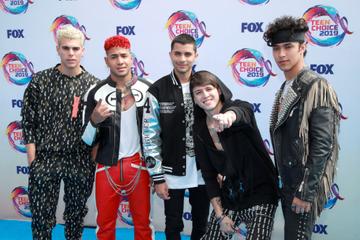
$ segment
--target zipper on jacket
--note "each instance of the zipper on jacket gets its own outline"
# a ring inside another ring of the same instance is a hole
[[[113,125],[116,130],[116,117],[118,113],[119,110],[121,114],[121,101],[122,97],[121,92],[118,92],[117,88],[116,90],[116,105],[113,124]],[[120,181],[123,181],[123,164],[122,159],[118,160],[119,162],[120,160]],[[116,135],[114,132],[113,137],[113,159],[115,158],[115,154],[119,154],[114,152],[116,148],[115,146],[116,140]],[[119,124],[119,129],[121,126],[121,121]],[[119,137],[120,139],[120,136]]]
[[[283,188],[283,184],[282,179],[280,175],[278,175],[278,185],[279,189],[282,189]]]
[[[304,175],[303,179],[299,187],[298,192],[301,192],[301,199],[304,199],[304,192],[306,191],[303,191],[305,187],[305,182],[306,184],[309,173],[309,169],[307,168],[305,168]]]
[[[279,189],[282,189],[283,187],[283,183],[281,175],[281,173],[278,162],[277,161],[278,157],[276,157],[277,153],[277,151],[274,151],[274,162],[278,177],[278,185]],[[271,141],[273,144],[273,148],[277,147],[274,144],[275,142],[273,137],[271,137]],[[274,129],[272,134],[275,138],[275,131]]]
[[[288,112],[286,116],[284,116],[282,121],[277,124],[275,123],[274,129],[273,130],[273,134],[275,134],[276,129],[285,122],[288,118],[290,114],[290,112]],[[292,104],[289,108],[289,109],[293,109],[293,108],[298,102],[301,98],[301,96],[296,98],[298,99],[294,102]]]
[[[280,158],[275,156],[277,155],[276,152],[278,151],[275,151],[274,154],[274,160],[278,173],[278,178],[279,182],[278,183],[279,189],[281,189],[283,188],[283,184],[282,180],[281,173],[279,166],[279,165],[276,159],[280,159]],[[283,124],[286,120],[287,118],[288,120],[289,112],[278,125],[275,121],[274,126],[274,127],[272,131],[272,135],[275,137],[271,137],[273,145],[275,143],[274,139],[276,138],[275,135],[275,133],[278,127]],[[292,105],[288,108],[291,109],[297,104],[301,97],[298,97],[296,101],[292,103]],[[302,185],[304,184],[301,184],[300,187],[302,190]],[[276,148],[276,146],[272,146],[275,148]],[[276,113],[279,114],[279,113],[280,112]]]

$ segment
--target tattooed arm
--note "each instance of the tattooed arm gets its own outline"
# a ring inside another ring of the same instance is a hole
[[[216,217],[219,218],[224,214],[223,211],[223,210],[220,197],[215,197],[210,200],[210,201],[214,210]]]
[[[220,231],[224,233],[229,234],[234,233],[235,230],[234,223],[231,218],[224,213],[224,210],[222,206],[220,197],[215,197],[210,200],[215,213],[216,220],[220,227]]]

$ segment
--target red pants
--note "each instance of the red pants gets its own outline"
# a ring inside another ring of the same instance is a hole
[[[95,189],[96,205],[98,213],[97,216],[97,232],[96,230],[97,239],[102,240],[115,240],[115,232],[118,209],[122,196],[115,192],[114,188],[111,185],[103,165],[98,164],[95,179]],[[139,179],[135,188],[127,197],[129,204],[130,212],[133,220],[135,233],[135,240],[148,240],[153,239],[153,230],[151,225],[150,212],[150,183],[149,175],[146,169],[141,169]],[[107,170],[113,181],[118,185],[126,185],[132,180],[138,171],[139,167],[144,168],[144,163],[141,159],[138,153],[130,157],[119,160],[117,165],[109,168]],[[123,181],[120,180],[120,176],[121,162],[122,162],[123,175]]]

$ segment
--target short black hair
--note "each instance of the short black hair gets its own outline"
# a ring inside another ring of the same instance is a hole
[[[197,48],[195,40],[191,35],[187,34],[182,34],[178,35],[172,40],[171,45],[171,50],[173,50],[175,43],[183,44],[192,44],[194,47],[194,51],[197,52]]]

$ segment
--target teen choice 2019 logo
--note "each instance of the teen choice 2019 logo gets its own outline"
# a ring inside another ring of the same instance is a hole
[[[257,5],[266,4],[271,0],[240,0],[241,3],[245,3],[251,5]]]
[[[80,25],[78,21],[75,17],[66,15],[62,15],[58,17],[53,21],[53,22],[50,29],[53,33],[55,41],[56,41],[56,34],[59,28],[64,25],[69,24],[70,24],[75,28],[79,29],[84,35],[86,40],[87,40],[91,39],[86,35],[86,29],[84,25]]]
[[[29,5],[34,3],[30,0],[0,0],[0,9],[1,9],[6,12],[12,14],[16,14],[25,13],[27,10]]]
[[[169,35],[171,40],[172,40],[178,35],[182,34],[186,34],[190,35],[195,39],[197,48],[198,47],[200,47],[206,37],[210,37],[211,36],[206,33],[206,26],[204,22],[198,20],[198,19],[194,13],[187,11],[181,10],[172,14],[169,18],[165,26],[168,30]]]
[[[325,205],[324,208],[331,209],[333,208],[338,200],[344,200],[345,198],[340,195],[340,193],[338,185],[335,182],[331,187],[331,193],[329,197],[328,196],[328,200]]]
[[[32,75],[34,74],[33,64],[29,61],[28,62],[24,55],[18,52],[9,52],[3,56],[1,63],[1,66],[3,70],[5,78],[7,81],[16,85],[24,85],[28,83],[32,79]]]
[[[134,53],[132,53],[133,63],[132,69],[133,73],[137,76],[140,77],[148,76],[149,74],[145,72],[145,65],[143,61],[138,59]]]
[[[341,112],[340,113],[340,119],[343,120],[347,120],[348,118],[348,116],[343,113],[343,107],[341,103],[339,103],[340,108]]]
[[[304,13],[303,17],[308,24],[309,30],[306,34],[306,38],[309,43],[320,46],[325,47],[331,46],[338,45],[342,42],[347,34],[352,34],[348,28],[348,21],[346,17],[341,17],[336,9],[330,6],[318,5],[310,8]]]
[[[28,197],[28,191],[26,187],[18,186],[20,187],[16,187],[11,193],[11,197],[15,210],[20,214],[25,217],[31,218],[32,216],[30,209],[30,205]]]
[[[127,224],[132,226],[134,225],[129,206],[129,202],[127,198],[124,196],[123,195],[119,206],[118,213],[118,218],[123,222]]]
[[[231,67],[233,76],[237,82],[243,85],[250,87],[256,87],[265,86],[269,80],[270,76],[276,76],[276,74],[272,72],[272,65],[270,61],[265,59],[259,51],[252,49],[248,48],[244,48],[235,52],[228,63]]]
[[[110,0],[111,3],[115,8],[119,8],[123,10],[127,10],[136,9],[140,6],[141,0]]]
[[[7,127],[6,133],[7,133],[9,143],[11,147],[18,151],[22,153],[26,153],[26,148],[24,143],[22,127],[21,122],[17,121],[13,121],[15,122],[11,122]]]
[[[268,139],[264,139],[266,140],[263,140],[263,142],[267,151],[270,156],[273,156],[274,155],[273,150],[271,147],[270,141]]]

